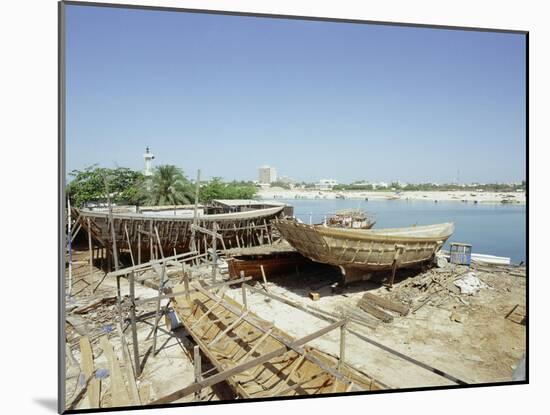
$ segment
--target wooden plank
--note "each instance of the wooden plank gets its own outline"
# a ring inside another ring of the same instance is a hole
[[[125,340],[123,331],[120,321],[116,325],[117,332],[119,336],[121,343],[123,359],[124,367],[126,373],[126,377],[128,382],[128,386],[130,393],[131,401],[133,405],[141,405],[139,394],[131,361],[130,355],[127,344]]]
[[[90,408],[100,408],[100,381],[94,376],[95,368],[94,370],[93,354],[91,344],[87,336],[84,336],[79,339],[81,354],[81,368],[86,378],[91,378],[87,390],[87,394]]]
[[[358,304],[361,309],[368,313],[385,322],[389,323],[393,321],[393,316],[389,314],[381,309],[365,301],[361,300],[359,300]]]
[[[378,306],[389,310],[394,311],[404,316],[408,314],[411,308],[401,303],[396,302],[389,299],[383,298],[374,294],[370,293],[365,293],[362,298],[364,300]]]
[[[109,369],[111,384],[111,391],[112,405],[117,407],[130,405],[130,400],[128,392],[126,388],[123,376],[121,371],[119,362],[115,354],[112,346],[106,336],[102,336],[100,339],[100,346],[104,352],[109,364]]]

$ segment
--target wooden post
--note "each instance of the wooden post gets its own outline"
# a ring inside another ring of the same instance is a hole
[[[201,360],[200,350],[199,346],[194,346],[194,369],[195,383],[199,383],[202,379]],[[199,390],[195,392],[195,400],[200,400],[201,398],[201,390],[203,389],[199,389]]]
[[[137,259],[138,261],[138,265],[142,264],[141,263],[141,225],[138,225],[138,255]]]
[[[267,225],[265,218],[263,221],[266,232],[267,237],[270,245],[272,245],[272,240],[269,229]]]
[[[396,250],[393,261],[392,266],[392,274],[391,279],[389,285],[391,287],[393,287],[394,280],[397,267],[399,259],[401,253],[405,246],[399,245],[397,247],[396,245]]]
[[[68,214],[67,219],[68,217],[67,224],[67,235],[68,251],[69,261],[68,265],[69,289],[68,295],[71,296],[72,288],[72,259],[71,226],[71,210],[70,201],[67,197],[67,206]]]
[[[213,243],[212,250],[213,248],[212,257],[212,280],[214,284],[216,282],[217,266],[217,225],[215,221],[213,224],[213,230],[214,234],[213,239]]]
[[[141,368],[139,356],[139,349],[137,331],[136,324],[135,301],[135,275],[133,271],[129,276],[129,280],[130,302],[131,300],[130,309],[130,313],[132,333],[133,349],[134,359],[136,371],[136,376],[140,377],[141,373]]]
[[[340,327],[340,351],[338,365],[338,369],[340,372],[343,368],[345,364],[345,351],[346,333],[347,319],[346,322],[341,326]]]
[[[153,260],[153,236],[152,238],[153,232],[153,224],[152,220],[150,220],[149,225],[149,236],[150,254],[150,260]]]
[[[182,262],[183,275],[185,292],[185,297],[188,302],[192,301],[190,299],[189,280],[189,276],[186,270],[185,271],[185,266]]]
[[[113,258],[115,265],[115,270],[119,269],[118,255],[114,225],[114,221],[111,202],[109,193],[109,189],[106,177],[105,180],[105,185],[107,197],[108,205],[108,213],[111,231]]]
[[[233,224],[234,229],[235,233],[235,237],[237,242],[237,246],[240,250],[241,246],[240,242],[239,240],[237,228],[235,224]]]
[[[156,226],[154,227],[157,240],[158,246],[158,248],[160,252],[162,258],[164,258],[164,255],[162,247],[161,242],[158,231],[157,227]]]
[[[89,256],[89,274],[90,282],[91,294],[93,294],[94,279],[93,278],[93,249],[91,236],[90,227],[90,220],[88,216],[87,220],[88,234]]]
[[[243,309],[246,310],[248,309],[247,303],[246,290],[246,284],[242,283],[241,286],[242,295]],[[244,271],[240,271],[240,277],[242,280],[245,276],[245,275]]]
[[[128,231],[126,224],[125,222],[124,227],[126,236],[131,259],[132,265],[133,266],[137,265],[135,264],[133,255],[132,248]]]
[[[262,264],[261,266],[260,264],[261,272],[264,284],[264,288],[266,292],[268,291],[267,284],[267,282],[265,272]]]
[[[155,323],[153,331],[154,331],[153,344],[153,355],[157,354],[156,353],[156,345],[158,326],[160,319],[160,304],[161,300],[160,297],[163,293],[163,289],[165,276],[166,272],[166,264],[164,263],[162,268],[159,286],[158,293],[159,298],[158,296],[156,311],[156,316]]]
[[[247,301],[246,290],[246,286],[243,282],[243,284],[241,284],[242,298],[243,304],[243,308],[244,310],[248,310]]]
[[[198,205],[200,186],[200,176],[201,172],[199,168],[197,171],[197,175],[195,191],[195,195],[193,221],[193,225],[197,226],[198,210]],[[194,227],[192,227],[191,232],[191,250],[195,251],[197,248],[195,238],[195,231]]]

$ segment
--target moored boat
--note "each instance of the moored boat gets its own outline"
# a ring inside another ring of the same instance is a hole
[[[359,209],[346,209],[338,211],[326,219],[326,226],[337,228],[369,229],[372,228],[375,223],[366,213]]]
[[[273,222],[285,240],[291,244],[297,251],[314,261],[328,264],[340,267],[345,282],[369,278],[371,272],[377,271],[392,270],[414,266],[430,261],[452,234],[454,230],[454,225],[449,223],[401,228],[375,229],[356,229],[334,228],[317,225],[307,225],[286,219],[280,219]]]

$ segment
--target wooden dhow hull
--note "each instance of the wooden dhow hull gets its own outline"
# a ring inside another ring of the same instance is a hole
[[[138,213],[113,213],[113,221],[115,238],[118,249],[132,249],[134,256],[139,256],[146,259],[152,256],[158,257],[171,255],[175,252],[180,253],[188,251],[191,243],[193,218],[170,215],[149,215]],[[217,242],[217,249],[226,249],[260,245],[272,241],[272,220],[283,216],[284,206],[233,213],[202,215],[197,218],[197,226],[212,232],[216,223],[217,233],[222,236]],[[112,245],[112,234],[110,226],[109,214],[105,212],[73,209],[73,215],[78,223],[85,231],[89,231],[92,237],[99,245],[110,249]],[[197,250],[202,253],[211,248],[213,236],[197,231],[195,237]],[[163,252],[157,252],[160,245]]]
[[[175,310],[184,327],[219,373],[244,365],[282,349],[273,357],[239,371],[225,379],[236,395],[242,399],[313,395],[358,391],[370,391],[383,389],[387,387],[366,374],[355,369],[349,365],[338,366],[338,359],[304,343],[298,347],[294,346],[296,339],[261,318],[224,294],[218,295],[210,294],[204,290],[192,292],[188,301],[183,294],[174,298]],[[179,397],[176,393],[157,403],[168,403]],[[184,292],[184,285],[177,285],[173,292]]]
[[[316,225],[305,225],[292,220],[282,219],[273,222],[283,238],[299,252],[314,261],[328,264],[340,267],[345,277],[346,282],[367,277],[370,272],[412,267],[430,260],[452,234],[455,226],[451,223],[403,228],[359,230],[361,229],[338,229]]]

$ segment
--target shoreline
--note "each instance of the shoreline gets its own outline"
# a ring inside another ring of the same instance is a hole
[[[259,189],[258,197],[263,200],[284,199],[313,199],[320,200],[325,199],[329,200],[340,199],[363,200],[419,200],[437,202],[447,202],[484,203],[522,205],[526,205],[526,196],[524,192],[487,192],[465,191],[404,191],[400,192],[388,191],[325,191],[310,189],[300,189],[290,190],[279,188]]]

